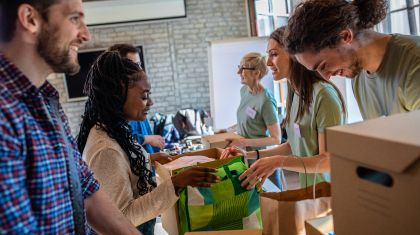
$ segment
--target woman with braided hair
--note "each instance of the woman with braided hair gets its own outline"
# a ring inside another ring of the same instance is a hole
[[[170,178],[157,187],[152,177],[151,164],[160,159],[151,158],[138,142],[129,125],[129,121],[142,121],[146,120],[148,112],[153,103],[150,97],[151,83],[144,71],[135,63],[128,59],[122,59],[119,53],[110,51],[101,54],[92,66],[85,84],[84,92],[88,97],[79,134],[77,138],[78,147],[84,159],[99,181],[101,186],[129,220],[145,235],[154,234],[155,217],[161,214],[175,204],[178,199],[178,190],[188,185],[195,187],[212,187],[211,183],[217,183],[219,178],[210,173],[216,171],[215,169],[200,167],[190,168]],[[162,154],[156,157],[161,158]]]

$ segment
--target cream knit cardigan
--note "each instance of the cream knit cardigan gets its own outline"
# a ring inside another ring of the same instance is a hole
[[[90,131],[83,153],[83,158],[94,173],[95,178],[99,180],[101,187],[109,196],[128,219],[136,226],[148,221],[160,215],[174,205],[178,199],[175,193],[174,187],[170,178],[147,194],[141,197],[139,195],[139,191],[137,187],[137,182],[139,177],[133,174],[130,168],[130,164],[127,156],[116,140],[110,138],[107,133],[94,126]],[[150,161],[149,154],[142,148],[143,153]],[[150,168],[150,164],[147,166]]]

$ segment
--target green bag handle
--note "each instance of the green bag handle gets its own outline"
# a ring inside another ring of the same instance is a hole
[[[227,172],[231,173],[228,175],[228,173],[225,174],[227,175],[223,177],[220,181],[223,181],[228,179],[232,179],[232,177],[233,175],[238,176],[239,176],[242,174],[238,172],[240,171],[235,170],[229,171],[225,169],[224,168],[225,172]]]
[[[234,175],[238,175],[239,177],[240,173],[237,170],[231,171],[230,170],[227,165],[224,165],[222,166],[228,178],[231,179],[232,177],[232,171],[233,173]],[[241,162],[244,163],[244,156],[241,157]]]
[[[222,166],[228,178],[231,179],[232,177],[232,175],[229,168],[227,167],[229,166],[224,165]]]

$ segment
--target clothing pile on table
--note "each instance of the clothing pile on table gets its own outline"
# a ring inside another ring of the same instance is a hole
[[[184,109],[178,111],[176,115],[170,114],[166,115],[159,113],[157,113],[149,120],[153,122],[153,133],[156,135],[161,135],[165,140],[165,149],[169,149],[173,148],[175,143],[189,136],[213,135],[214,133],[211,126],[205,125],[204,120],[205,117],[208,117],[208,113],[204,110],[200,109]]]
[[[174,147],[174,143],[176,143],[180,140],[180,136],[178,131],[175,127],[173,123],[174,114],[165,115],[160,113],[156,113],[150,120],[154,123],[153,129],[153,133],[156,135],[161,135],[165,140],[165,149],[170,149]]]
[[[200,109],[184,109],[178,111],[173,120],[174,125],[179,132],[181,139],[183,139],[188,136],[193,136],[210,135],[215,134],[210,127],[205,125],[204,118],[208,116],[207,111]]]

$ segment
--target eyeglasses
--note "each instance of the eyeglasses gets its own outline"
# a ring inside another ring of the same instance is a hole
[[[238,68],[242,74],[243,70],[247,69],[250,70],[255,70],[255,68],[246,68],[242,67],[239,65],[238,64]]]
[[[143,69],[141,65],[143,64],[140,62],[134,62],[139,65],[140,69]]]

